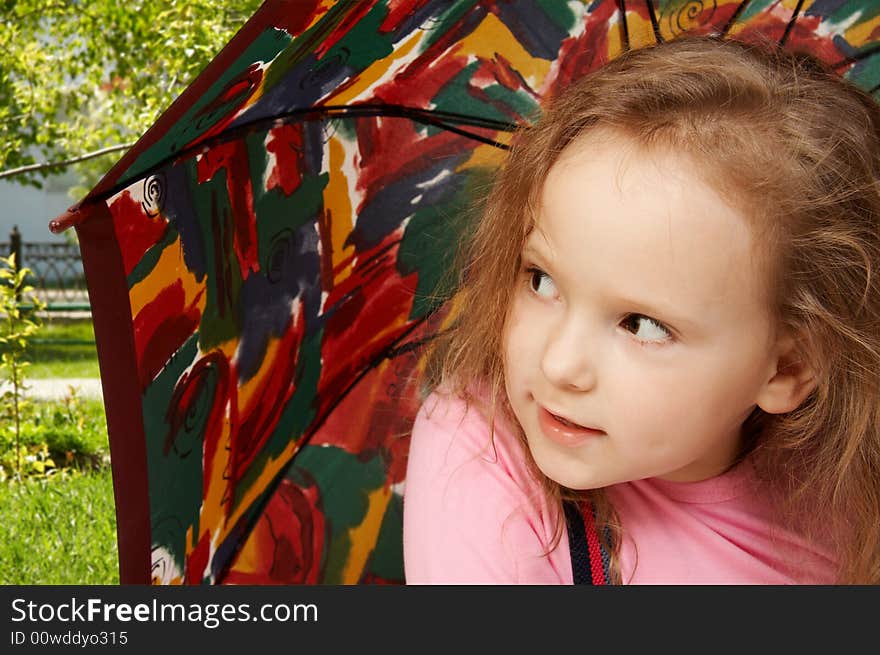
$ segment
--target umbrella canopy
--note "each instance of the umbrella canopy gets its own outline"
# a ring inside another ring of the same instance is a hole
[[[56,232],[76,225],[91,299],[111,445],[122,583],[319,583],[402,582],[402,497],[410,426],[418,408],[423,345],[449,318],[436,293],[478,199],[484,196],[514,126],[534,120],[542,99],[624,51],[690,32],[775,41],[812,52],[871,93],[880,85],[880,59],[875,57],[880,7],[866,1],[620,1],[385,0],[269,0],[88,196],[49,227]]]

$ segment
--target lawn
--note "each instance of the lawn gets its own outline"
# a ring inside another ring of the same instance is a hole
[[[3,526],[4,537],[0,544],[0,584],[118,584],[118,567],[115,510],[109,461],[109,448],[104,410],[100,401],[72,398],[61,401],[37,402],[27,409],[19,443],[24,459],[22,471],[29,476],[20,481],[15,480],[15,442],[8,420],[0,424],[0,472],[0,522]]]
[[[4,527],[4,538],[0,544],[0,584],[119,584],[115,513],[110,470],[105,468],[96,472],[86,473],[57,474],[46,479],[29,479],[20,483],[8,481],[0,483],[0,521]]]
[[[31,364],[27,371],[28,376],[35,379],[40,379],[60,377],[65,378],[80,378],[99,377],[99,370],[93,325],[90,319],[74,320],[49,319],[45,321],[43,327],[35,337],[38,341],[29,345],[26,355]]]

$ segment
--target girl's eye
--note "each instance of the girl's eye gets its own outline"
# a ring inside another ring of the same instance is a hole
[[[660,343],[670,340],[672,335],[668,329],[661,323],[649,317],[638,314],[630,314],[625,318],[621,324],[627,331],[632,333],[639,341],[650,343]]]
[[[550,277],[542,270],[535,268],[529,268],[525,270],[528,275],[530,289],[537,295],[546,298],[553,298],[557,295],[555,285]]]

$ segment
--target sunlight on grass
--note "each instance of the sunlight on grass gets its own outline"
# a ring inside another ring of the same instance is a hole
[[[40,342],[32,343],[27,350],[27,356],[31,364],[27,370],[27,376],[33,379],[43,379],[56,377],[79,378],[99,377],[99,370],[93,325],[90,319],[71,321],[47,320],[36,337]],[[91,342],[89,343],[67,343],[69,342]],[[55,343],[43,343],[48,340]]]
[[[90,474],[76,473],[26,481],[22,483],[7,482],[0,484],[0,522],[4,527],[4,538],[0,543],[0,584],[118,584],[118,566],[115,512],[110,469]]]
[[[0,516],[4,537],[0,542],[0,584],[118,584],[118,566],[115,509],[109,460],[109,447],[104,405],[98,400],[69,396],[59,401],[41,401],[26,405],[19,446],[27,456],[40,451],[46,456],[37,460],[25,458],[21,471],[25,481],[16,482],[16,449],[11,430],[0,423]]]

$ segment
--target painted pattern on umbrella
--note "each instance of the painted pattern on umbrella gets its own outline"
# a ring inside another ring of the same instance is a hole
[[[880,60],[871,56],[880,23],[880,9],[868,2],[815,1],[568,2],[438,1],[290,2],[268,1],[207,71],[82,202],[106,205],[124,269],[147,467],[152,580],[157,583],[317,583],[402,582],[402,499],[409,429],[418,407],[423,345],[450,317],[433,295],[504,154],[512,127],[535,119],[541,99],[624,51],[689,32],[726,34],[745,40],[767,38],[813,52],[871,93],[880,83]],[[100,281],[89,279],[93,305],[101,302]],[[115,364],[102,355],[102,372]],[[117,478],[125,463],[113,461]],[[111,431],[111,442],[127,438]]]

